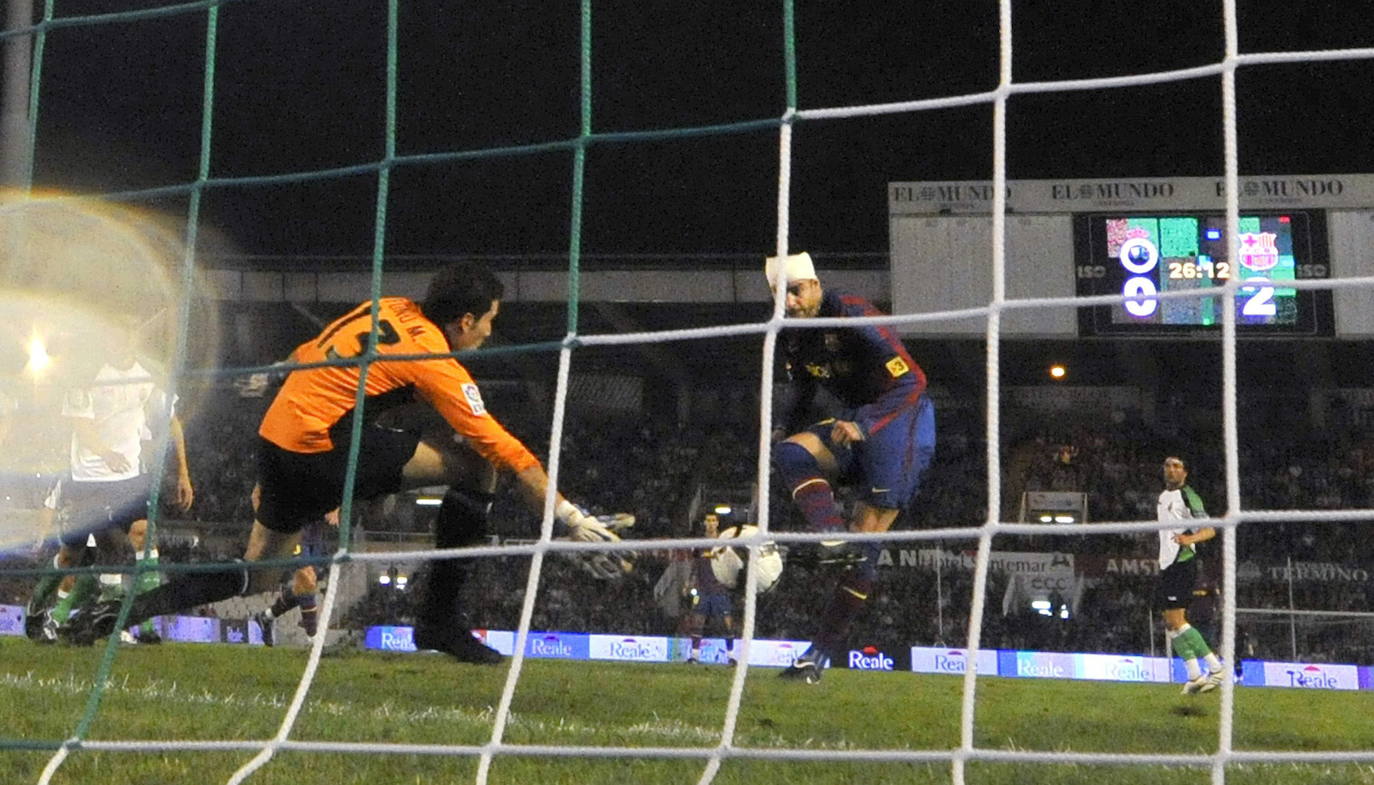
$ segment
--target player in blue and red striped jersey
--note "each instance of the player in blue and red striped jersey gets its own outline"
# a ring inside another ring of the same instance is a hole
[[[812,531],[887,532],[915,496],[935,451],[935,408],[925,394],[926,378],[891,326],[865,326],[786,329],[781,336],[792,400],[779,407],[781,425],[774,430],[773,464]],[[878,546],[870,541],[852,547],[840,542],[823,545],[821,562],[845,565],[809,650],[781,675],[814,684],[839,648],[875,585]],[[808,253],[767,259],[766,271],[771,287],[785,287],[785,308],[788,319],[882,316],[881,312],[861,296],[822,287]],[[816,391],[823,387],[845,407],[832,417],[814,423],[807,420]],[[835,500],[834,483],[854,486],[858,495],[848,522]]]
[[[262,641],[265,646],[271,647],[275,645],[276,638],[275,621],[294,608],[300,608],[299,625],[308,637],[314,637],[318,629],[318,592],[319,570],[314,564],[304,564],[293,571],[287,580],[281,585],[273,602],[269,607],[253,615],[251,619],[258,624]],[[319,557],[325,555],[324,530],[325,525],[339,527],[339,509],[335,508],[321,519],[306,525],[302,530],[301,537],[294,550],[293,556]],[[261,492],[260,486],[253,489],[253,505],[256,511]]]
[[[708,622],[713,618],[718,618],[725,635],[725,657],[728,664],[734,665],[735,627],[731,592],[734,587],[725,585],[717,576],[713,561],[729,548],[719,547],[698,550],[693,554],[690,580],[687,587],[691,608],[685,624],[691,643],[690,651],[687,662],[693,664],[700,663],[702,641]],[[704,536],[712,538],[719,537],[719,515],[712,513],[706,515],[704,521]]]

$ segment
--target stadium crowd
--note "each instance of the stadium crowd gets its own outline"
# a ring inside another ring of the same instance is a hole
[[[757,470],[755,425],[747,398],[740,398],[710,419],[663,418],[635,412],[599,413],[570,409],[565,425],[560,484],[612,510],[633,510],[638,517],[634,538],[693,536],[688,506],[697,487],[749,487]],[[1003,416],[1003,517],[1014,518],[1021,490],[1077,490],[1086,493],[1092,520],[1153,520],[1161,455],[1180,444],[1176,435],[1133,412],[1076,418],[1013,409]],[[1008,577],[994,571],[988,585],[982,641],[991,647],[1141,653],[1159,649],[1158,625],[1150,609],[1150,576],[1110,575],[1085,579],[1075,598],[1055,598],[1050,614],[1024,603],[1003,609]],[[1246,523],[1237,540],[1242,565],[1237,606],[1358,612],[1370,606],[1372,585],[1363,571],[1338,577],[1283,572],[1293,563],[1368,564],[1367,539],[1355,536],[1360,523]],[[1277,509],[1333,509],[1369,506],[1374,478],[1374,440],[1355,430],[1342,435],[1258,430],[1243,434],[1242,493],[1249,507]],[[251,441],[264,402],[223,387],[199,398],[200,414],[187,418],[187,439],[198,498],[189,518],[223,531],[250,519],[248,497],[252,482]],[[653,584],[668,562],[666,553],[640,553],[636,574],[619,582],[594,582],[564,558],[546,560],[533,623],[535,629],[671,634],[676,625],[653,604]],[[966,638],[973,574],[913,565],[884,565],[875,602],[854,628],[855,641],[959,646]],[[917,503],[899,528],[923,529],[978,525],[986,518],[985,431],[980,413],[969,406],[940,406],[938,454]],[[1317,661],[1374,662],[1374,636],[1352,619],[1289,626],[1288,618],[1242,615],[1242,642],[1257,656],[1287,659],[1295,642],[1302,657]],[[513,628],[524,600],[526,558],[480,559],[467,603],[473,627]],[[815,594],[803,589],[821,578],[801,559],[791,559],[780,586],[760,600],[756,636],[801,639],[817,611]],[[998,537],[996,550],[1105,553],[1125,559],[1153,558],[1154,535],[1071,535],[1061,530],[1054,536]],[[404,588],[374,583],[342,619],[349,627],[411,621],[420,574]],[[1186,444],[1196,469],[1193,483],[1215,517],[1225,512],[1219,433],[1192,434]],[[494,534],[502,538],[534,537],[539,521],[506,495],[500,495],[492,517]],[[213,560],[234,552],[237,545],[182,536],[162,545],[164,562]],[[528,406],[497,414],[531,448],[546,447],[549,422]],[[31,579],[0,575],[0,602],[23,603]],[[800,528],[775,492],[771,516],[775,529]],[[43,550],[5,555],[5,567],[46,564]],[[974,541],[925,540],[902,546],[972,551]],[[1193,612],[1202,627],[1216,623],[1214,591]],[[430,521],[419,513],[395,522],[401,532],[424,533]],[[1209,588],[1216,588],[1217,549],[1205,554]],[[367,530],[386,532],[391,522],[368,519]],[[32,505],[34,491],[20,500]]]

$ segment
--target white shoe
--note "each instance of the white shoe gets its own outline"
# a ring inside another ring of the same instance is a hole
[[[1188,695],[1196,694],[1205,690],[1208,680],[1206,675],[1199,675],[1198,677],[1189,680],[1182,686],[1181,694]]]
[[[1198,688],[1198,692],[1205,693],[1216,690],[1223,682],[1225,675],[1224,670],[1216,670],[1208,673],[1203,679],[1203,684]]]
[[[803,681],[807,684],[815,684],[820,681],[823,673],[830,663],[830,658],[812,646],[801,656],[794,660],[793,664],[777,675],[785,680]]]

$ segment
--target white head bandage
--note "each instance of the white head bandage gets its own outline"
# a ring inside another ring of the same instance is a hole
[[[801,280],[817,280],[814,265],[809,253],[804,252],[781,257],[785,277],[784,286]],[[778,275],[780,257],[774,257],[766,258],[765,274],[771,286],[774,283]]]

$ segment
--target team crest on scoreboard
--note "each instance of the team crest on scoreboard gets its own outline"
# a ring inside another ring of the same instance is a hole
[[[1273,233],[1241,233],[1240,238],[1240,262],[1248,269],[1256,271],[1266,271],[1277,266],[1279,253],[1276,243],[1277,235]]]

